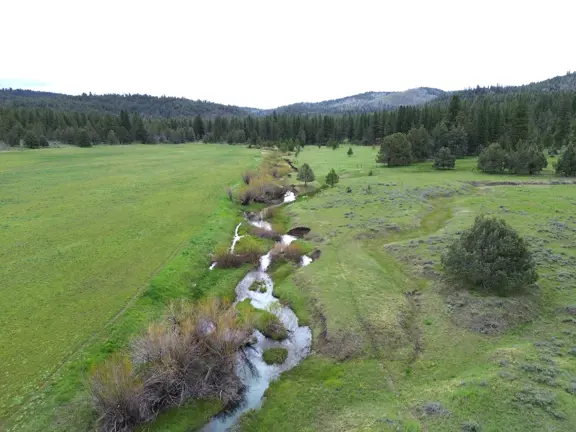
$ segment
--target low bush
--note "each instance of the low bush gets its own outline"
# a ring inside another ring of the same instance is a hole
[[[280,320],[273,314],[269,312],[265,311],[260,311],[260,315],[257,319],[256,324],[256,328],[266,337],[277,341],[281,341],[287,338],[288,334],[287,330]]]
[[[253,201],[255,202],[266,203],[277,200],[281,200],[286,192],[286,187],[280,184],[276,179],[269,175],[266,174],[251,178],[250,184],[244,186],[239,189],[236,196],[238,201],[243,205],[246,205]]]
[[[464,231],[461,235],[449,248],[447,252],[442,258],[442,264],[446,273],[451,276],[488,291],[504,295],[532,284],[538,279],[533,258],[525,242],[514,229],[508,226],[504,220],[500,219],[478,216],[470,230]]]
[[[222,248],[216,251],[212,256],[212,260],[217,263],[218,268],[238,268],[247,263],[246,259],[242,256],[229,251],[231,250]]]
[[[286,339],[288,336],[287,330],[280,320],[275,315],[268,311],[254,308],[249,299],[246,299],[236,305],[237,309],[240,315],[241,320],[250,324],[268,338],[279,341]]]
[[[298,264],[300,263],[303,255],[305,255],[305,251],[301,244],[294,242],[289,245],[277,244],[272,250],[272,261],[289,261]]]
[[[282,364],[286,361],[288,354],[287,349],[283,348],[271,348],[264,351],[263,356],[263,360],[268,364]]]
[[[268,230],[256,227],[251,227],[250,230],[250,234],[262,238],[272,240],[276,242],[282,241],[281,240],[282,236],[276,232],[272,230]]]

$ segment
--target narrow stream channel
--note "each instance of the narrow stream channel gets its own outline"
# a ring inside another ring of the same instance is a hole
[[[245,358],[239,359],[238,372],[246,387],[242,402],[230,412],[218,414],[201,430],[205,432],[221,432],[226,431],[236,424],[241,415],[251,409],[256,409],[260,408],[265,390],[269,387],[271,381],[275,380],[284,372],[294,367],[310,354],[312,336],[310,328],[306,326],[299,326],[297,316],[289,307],[281,305],[277,298],[273,296],[274,284],[272,279],[266,272],[271,261],[270,252],[260,258],[260,268],[251,271],[244,277],[236,287],[236,303],[249,299],[255,308],[268,311],[276,315],[288,331],[288,338],[280,342],[267,338],[255,329],[253,336],[257,342],[244,350]],[[263,359],[263,353],[267,348],[283,347],[289,352],[286,361],[280,365],[267,365]],[[269,223],[261,220],[249,221],[251,225],[268,230],[273,229]],[[266,292],[253,291],[249,289],[255,281],[261,281],[266,287]],[[284,203],[294,202],[297,196],[292,192],[288,192],[284,198]],[[281,243],[287,245],[297,238],[283,234]],[[237,235],[240,223],[236,228],[231,251],[241,237]],[[313,260],[305,255],[302,259],[302,266],[307,265]],[[210,268],[215,268],[215,262]]]

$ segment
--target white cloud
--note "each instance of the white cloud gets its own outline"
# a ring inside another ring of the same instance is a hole
[[[573,18],[576,7],[571,0],[530,1],[490,0],[321,1],[317,0],[269,1],[244,0],[147,2],[126,0],[92,2],[57,0],[5,1],[0,10],[3,18],[0,33],[2,48],[0,78],[10,78],[48,83],[40,89],[68,93],[95,92],[166,94],[246,106],[267,108],[300,101],[317,101],[373,90],[401,90],[421,85],[451,90],[478,85],[527,83],[548,78],[576,68],[573,52]]]

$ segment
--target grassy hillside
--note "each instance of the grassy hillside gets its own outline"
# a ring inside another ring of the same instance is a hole
[[[338,150],[307,148],[298,156],[298,163],[309,163],[321,181],[332,167],[340,174],[340,184],[307,199],[301,198],[287,210],[294,226],[306,225],[313,229],[315,246],[323,250],[320,260],[279,282],[276,291],[302,317],[311,319],[314,330],[314,354],[271,386],[261,410],[245,416],[242,423],[244,431],[310,431],[393,430],[416,431],[572,431],[576,422],[576,344],[574,280],[576,276],[576,219],[573,215],[576,198],[573,185],[497,185],[493,182],[549,182],[551,170],[538,177],[491,176],[474,171],[475,159],[458,160],[455,172],[432,171],[429,163],[394,169],[378,167],[374,161],[376,150],[354,147],[354,157],[346,156],[346,147]],[[540,273],[539,288],[519,296],[503,298],[470,294],[446,283],[440,273],[440,257],[446,246],[482,212],[504,218],[528,240]]]
[[[118,146],[87,149],[69,148],[0,153],[0,255],[2,259],[0,270],[0,364],[0,419],[12,416],[13,421],[36,421],[30,430],[48,429],[47,420],[39,412],[55,415],[54,405],[74,394],[81,382],[83,365],[121,346],[126,334],[144,326],[151,315],[164,307],[155,305],[172,296],[196,295],[198,280],[203,277],[209,263],[208,254],[219,240],[227,241],[238,215],[228,207],[224,186],[236,183],[240,172],[260,157],[242,147],[191,144],[179,146]],[[40,397],[50,386],[51,400]],[[151,277],[169,262],[168,266],[149,283]],[[186,255],[171,258],[186,246]],[[217,286],[215,281],[208,281],[202,288]],[[218,175],[210,167],[217,167]]]

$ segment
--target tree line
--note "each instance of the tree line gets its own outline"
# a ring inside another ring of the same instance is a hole
[[[147,116],[122,110],[119,115],[58,110],[53,108],[0,107],[0,140],[12,146],[25,144],[24,139],[29,131],[42,142],[53,141],[80,145],[130,143],[180,143],[199,140],[210,143],[246,144],[255,146],[273,144],[290,150],[304,145],[336,146],[341,142],[368,145],[374,145],[389,135],[400,133],[412,135],[417,142],[413,149],[416,159],[432,157],[441,147],[446,147],[456,156],[477,155],[491,143],[498,142],[504,148],[515,151],[519,142],[525,142],[540,148],[561,148],[569,142],[576,128],[576,91],[540,92],[542,91],[512,93],[481,93],[470,92],[465,95],[455,94],[448,99],[430,103],[423,106],[402,106],[395,110],[370,113],[335,115],[298,115],[273,113],[264,117],[244,116],[223,116],[204,118],[200,116],[167,118]]]

